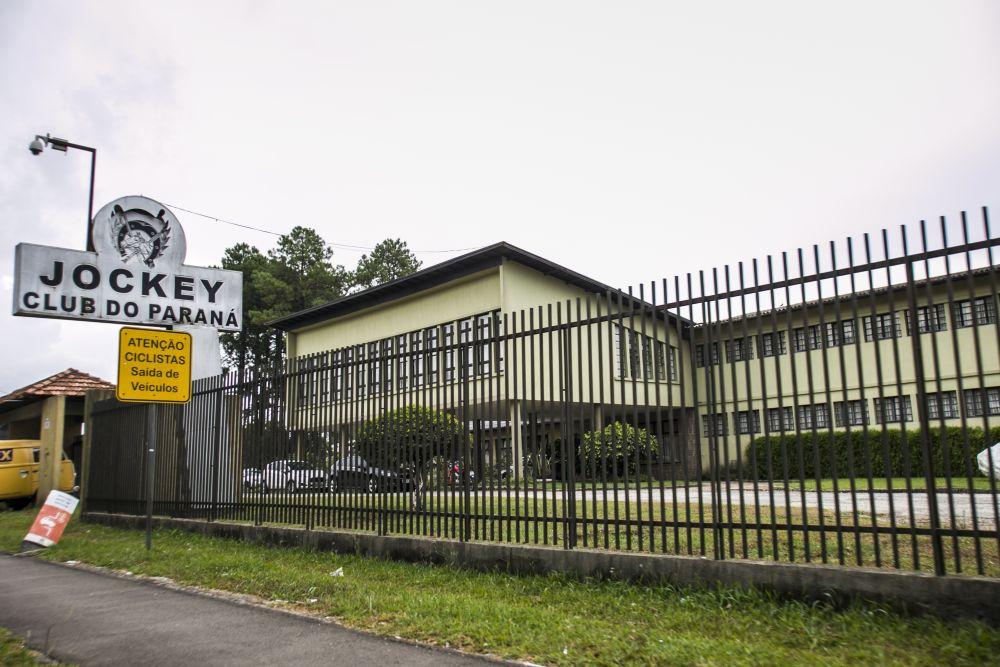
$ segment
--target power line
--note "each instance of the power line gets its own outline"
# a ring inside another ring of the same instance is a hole
[[[163,202],[168,207],[217,222],[272,235],[280,237],[282,233],[270,230],[243,224],[195,211],[176,205]],[[470,247],[466,248],[424,250],[411,249],[412,252],[419,253],[445,253],[464,252],[479,249],[476,247]],[[326,241],[328,245],[341,248],[359,250],[374,250],[374,246],[369,246],[357,245]]]

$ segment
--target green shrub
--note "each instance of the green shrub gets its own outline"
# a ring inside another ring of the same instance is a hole
[[[922,476],[924,468],[923,448],[919,430],[883,430],[878,427],[866,430],[805,432],[758,437],[747,446],[744,462],[744,475],[749,478],[756,472],[758,479],[798,478],[800,474],[806,478],[824,477],[850,477],[852,458],[854,476],[861,477],[867,476],[869,460],[872,475],[881,477]],[[965,477],[971,469],[974,476],[982,476],[974,458],[985,446],[982,428],[937,427],[930,430],[931,457],[935,476]],[[1000,441],[1000,427],[993,427],[988,445]]]
[[[627,472],[634,475],[636,471],[637,458],[640,466],[646,466],[648,462],[656,461],[659,451],[659,445],[657,439],[642,428],[636,428],[628,424],[616,421],[602,429],[585,433],[581,442],[585,471],[588,476],[623,474]]]

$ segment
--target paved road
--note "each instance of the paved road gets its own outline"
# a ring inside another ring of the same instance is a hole
[[[29,645],[60,660],[86,665],[369,665],[414,665],[418,666],[481,665],[487,660],[406,644],[252,606],[48,563],[29,558],[0,555],[0,625],[23,637],[30,635]]]

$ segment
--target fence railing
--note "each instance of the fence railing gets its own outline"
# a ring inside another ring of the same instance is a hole
[[[981,227],[971,228],[963,214],[956,243],[946,222],[808,250],[603,294],[580,292],[542,307],[509,312],[491,311],[334,350],[305,353],[272,368],[255,368],[197,381],[188,406],[151,408],[106,401],[95,404],[88,427],[92,443],[87,500],[90,510],[143,513],[146,484],[153,483],[155,514],[333,529],[729,558],[748,558],[1000,575],[996,455],[988,446],[1000,441],[1000,329],[993,235],[984,209]],[[155,434],[157,465],[148,471],[143,446],[148,431]]]

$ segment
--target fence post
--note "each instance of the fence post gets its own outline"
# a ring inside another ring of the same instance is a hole
[[[906,267],[908,307],[910,326],[910,334],[914,364],[915,382],[917,393],[917,406],[919,422],[919,431],[924,462],[924,473],[931,531],[931,535],[935,574],[942,577],[945,573],[945,565],[938,504],[929,430],[930,422],[927,407],[926,384],[919,322],[917,318],[916,291],[912,261],[907,257]],[[903,233],[904,253],[906,253],[905,227]]]
[[[147,424],[146,441],[147,454],[146,459],[146,509],[145,532],[145,547],[148,552],[151,548],[152,532],[152,521],[154,486],[155,458],[157,404],[149,403],[146,410],[146,420]]]
[[[212,494],[209,521],[213,521],[217,517],[218,505],[219,475],[219,462],[221,445],[222,427],[221,429],[223,395],[222,378],[225,376],[219,376],[219,381],[220,385],[215,394],[215,409],[213,433],[212,484]]]
[[[564,547],[571,550],[577,546],[576,523],[575,469],[576,455],[575,430],[573,426],[570,404],[572,400],[572,360],[570,328],[568,322],[561,333],[563,352],[563,414],[562,418],[564,426],[563,445],[563,464],[565,489],[564,496],[566,504],[565,509],[567,520],[564,538]],[[567,321],[570,316],[569,306],[567,306]]]

